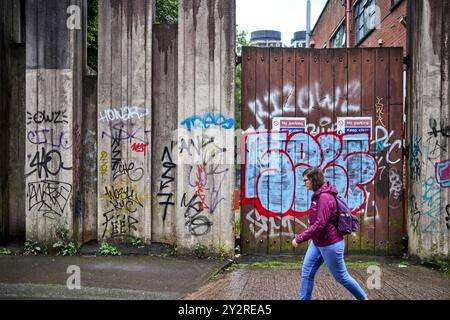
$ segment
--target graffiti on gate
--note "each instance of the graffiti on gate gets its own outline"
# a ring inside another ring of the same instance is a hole
[[[321,90],[320,84],[316,82],[308,86],[303,87],[296,91],[292,84],[286,84],[281,91],[277,90],[266,91],[263,95],[248,103],[248,109],[252,112],[256,119],[256,127],[250,126],[249,131],[264,131],[270,129],[265,126],[272,117],[281,117],[287,113],[294,113],[299,110],[300,115],[308,115],[315,107],[321,110],[339,111],[344,114],[348,112],[360,112],[361,108],[358,104],[348,104],[347,101],[356,101],[360,93],[360,82],[353,81],[342,87],[336,86],[334,92],[324,94]],[[270,106],[270,114],[267,106]],[[318,131],[320,127],[314,127]],[[284,100],[279,97],[286,97]],[[321,132],[315,132],[316,134]]]
[[[377,103],[375,104],[376,112],[376,118],[377,116],[376,124],[381,124],[381,126],[385,127],[385,125],[383,122],[383,111],[384,105],[380,102],[384,99],[382,98],[378,98],[377,96]]]
[[[255,203],[256,210],[265,217],[288,216],[303,216],[309,213],[309,202],[312,194],[306,188],[302,182],[302,172],[312,166],[320,167],[323,171],[326,179],[336,186],[340,195],[346,199],[349,206],[354,214],[364,209],[367,198],[364,186],[374,181],[378,170],[378,165],[373,155],[369,153],[370,143],[369,134],[352,134],[322,133],[315,136],[302,131],[293,132],[280,132],[267,132],[249,133],[244,135],[244,144],[246,148],[245,161],[245,176],[243,188],[243,204]]]
[[[288,216],[282,217],[278,216],[274,217],[269,217],[259,214],[256,209],[251,209],[246,215],[246,219],[249,223],[249,228],[251,233],[257,238],[261,237],[262,235],[267,234],[271,238],[277,238],[281,236],[291,237],[300,230],[305,230],[308,226],[302,221],[292,216]]]
[[[28,210],[30,211],[36,207],[38,213],[42,213],[43,216],[52,219],[62,216],[66,207],[67,203],[72,191],[72,185],[70,184],[56,181],[45,180],[28,183],[27,193],[28,203]]]

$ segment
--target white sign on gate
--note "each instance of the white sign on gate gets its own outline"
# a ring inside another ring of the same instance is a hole
[[[306,118],[304,117],[274,117],[272,120],[272,131],[289,131],[289,133],[291,133],[295,131],[301,131],[306,132]]]
[[[369,134],[369,139],[372,139],[372,117],[337,117],[337,134],[353,134],[350,136],[344,137],[344,140],[367,140],[367,134]]]

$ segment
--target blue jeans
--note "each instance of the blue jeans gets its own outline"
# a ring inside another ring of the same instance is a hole
[[[314,278],[317,271],[324,261],[334,278],[359,300],[363,300],[366,298],[366,294],[354,278],[350,276],[346,268],[344,260],[344,255],[345,241],[341,239],[341,241],[328,246],[320,247],[315,246],[312,241],[311,241],[305,256],[302,271],[301,289],[299,294],[300,300],[311,300],[312,293],[314,285]]]

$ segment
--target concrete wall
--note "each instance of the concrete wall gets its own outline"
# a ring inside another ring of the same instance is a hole
[[[58,0],[27,0],[26,5],[26,116],[26,136],[25,161],[26,237],[34,240],[48,241],[55,237],[55,225],[65,225],[71,237],[73,229],[74,209],[73,196],[78,187],[74,168],[73,152],[77,143],[74,138],[75,110],[81,110],[83,63],[82,14],[85,4],[83,0],[62,1]],[[67,13],[71,5],[76,5],[74,12]]]
[[[433,256],[449,256],[450,202],[450,149],[449,68],[449,42],[450,24],[447,16],[450,9],[449,1],[419,0],[411,0],[409,4],[408,21],[410,63],[408,72],[409,76],[409,98],[408,121],[409,164],[408,177],[409,181],[408,208],[408,220],[409,252],[422,258]]]
[[[8,85],[9,65],[9,44],[10,24],[11,26],[9,11],[9,1],[0,1],[0,83],[0,112],[2,116],[0,119],[0,127],[4,133],[8,123],[8,107],[9,101],[8,97],[9,89]],[[0,238],[5,238],[9,232],[8,227],[8,203],[7,199],[8,179],[6,170],[0,170]],[[8,152],[0,158],[0,167],[5,169],[8,165]],[[0,143],[3,147],[8,144],[8,138],[7,134],[2,134],[0,137]]]
[[[153,87],[152,102],[153,108],[152,121],[152,148],[151,152],[153,156],[152,169],[152,241],[170,244],[176,244],[176,232],[175,228],[177,216],[176,207],[178,200],[176,192],[176,165],[174,157],[177,151],[176,138],[177,120],[176,116],[177,112],[178,72],[178,50],[177,43],[178,29],[177,25],[154,25],[153,34]]]
[[[140,0],[131,1],[111,0],[101,0],[99,7],[98,108],[98,241],[111,240],[129,241],[135,238],[143,239],[148,244],[151,240],[151,154],[152,74],[152,1]]]
[[[180,1],[180,22],[178,26],[152,26],[154,1],[101,0],[99,4],[99,44],[98,77],[86,71],[86,0],[3,0],[1,4],[0,54],[1,80],[0,109],[6,117],[1,117],[2,127],[10,128],[0,141],[10,146],[4,154],[0,179],[2,194],[0,228],[2,236],[17,234],[36,241],[50,242],[55,239],[55,226],[64,225],[73,239],[81,243],[93,240],[127,242],[140,237],[145,243],[158,242],[180,246],[180,251],[192,251],[199,242],[212,252],[234,254],[233,213],[234,159],[234,76],[235,1]],[[11,8],[23,2],[27,29],[13,19],[18,11]],[[26,44],[11,46],[9,39],[24,41],[26,32]],[[22,58],[12,62],[8,59],[13,55]]]
[[[234,168],[234,71],[235,11],[235,1],[206,0],[182,0],[179,4],[178,48],[178,116],[177,185],[177,211],[176,232],[179,251],[191,250],[196,247],[205,246],[207,251],[222,252],[232,255],[234,251],[234,240],[233,229],[234,223],[233,204]]]

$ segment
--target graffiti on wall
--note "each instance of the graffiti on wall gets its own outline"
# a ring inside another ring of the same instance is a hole
[[[175,205],[174,199],[174,195],[173,190],[175,178],[174,173],[176,166],[172,158],[172,152],[174,145],[172,140],[170,148],[165,146],[162,156],[160,160],[165,171],[162,173],[159,185],[159,189],[157,195],[158,200],[158,204],[164,207],[164,211],[162,220],[165,221],[166,219],[168,208]],[[165,191],[168,187],[170,191]]]
[[[435,177],[436,181],[442,189],[443,188],[450,188],[450,159],[445,161],[439,162],[435,164]]]
[[[62,216],[66,207],[72,191],[72,187],[70,184],[56,181],[46,180],[28,183],[27,193],[26,195],[28,199],[28,207],[30,211],[35,210],[40,213],[45,217],[52,219],[55,219]]]
[[[311,192],[307,190],[302,181],[302,172],[312,166],[320,167],[323,171],[326,179],[336,186],[340,195],[346,200],[353,213],[356,213],[364,209],[367,199],[367,195],[364,186],[372,182],[378,171],[378,165],[373,155],[369,153],[370,143],[369,136],[365,133],[365,139],[361,140],[361,134],[350,134],[322,133],[314,136],[309,133],[300,131],[289,134],[285,132],[267,132],[249,133],[244,136],[244,143],[246,147],[245,162],[245,176],[243,188],[243,203],[254,203],[257,210],[260,214],[267,217],[286,216],[300,216],[307,215],[310,204]]]
[[[44,110],[42,111],[38,111],[34,113],[27,112],[27,125],[32,124],[59,124],[68,123],[67,118],[68,120],[68,116],[66,114],[66,110],[60,111],[58,111],[48,112]]]
[[[27,124],[26,139],[28,143],[25,174],[27,186],[26,193],[28,214],[37,214],[45,218],[52,220],[57,220],[64,217],[70,205],[70,199],[72,195],[73,188],[72,184],[64,181],[65,173],[70,171],[69,176],[73,175],[73,168],[71,158],[71,153],[74,143],[74,135],[72,130],[68,130],[68,123],[69,115],[66,110],[53,111],[42,110],[34,112],[27,112]],[[42,127],[52,124],[52,128]]]
[[[230,170],[229,165],[225,165],[224,158],[227,152],[227,144],[223,136],[227,132],[222,129],[231,129],[234,125],[234,119],[225,117],[221,114],[214,116],[208,114],[202,117],[192,117],[182,122],[187,127],[181,129],[177,145],[178,157],[178,165],[183,164],[184,182],[185,187],[183,196],[180,204],[185,213],[185,226],[190,234],[196,236],[201,236],[209,233],[213,224],[213,219],[220,206],[227,201],[224,191],[224,186],[229,176]]]
[[[225,129],[230,129],[234,127],[234,119],[227,117],[220,113],[214,116],[208,113],[202,116],[195,115],[186,119],[180,122],[181,126],[185,126],[188,131],[190,131],[193,129],[198,129],[200,128],[207,129],[213,126]]]
[[[134,107],[126,107],[119,109],[110,109],[100,114],[99,121],[109,122],[109,132],[102,131],[101,139],[106,139],[111,151],[101,150],[99,160],[99,172],[103,179],[109,175],[113,183],[106,183],[101,186],[102,191],[99,196],[104,202],[102,228],[102,237],[117,238],[133,238],[138,233],[141,212],[144,208],[144,194],[141,181],[145,176],[144,162],[134,157],[141,153],[146,157],[150,131],[145,131],[137,124],[129,123],[125,126],[124,120],[133,119],[139,119],[148,115],[148,109]],[[129,149],[131,153],[124,152]]]

